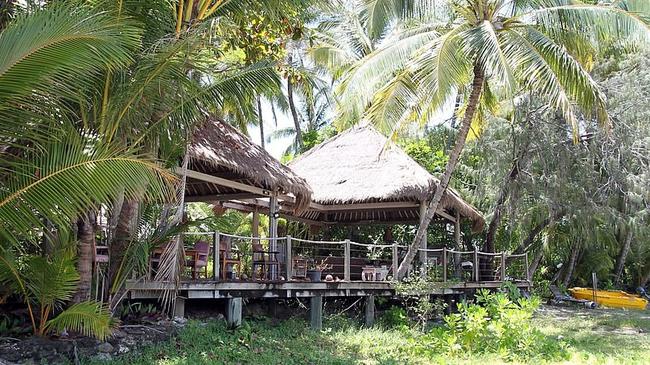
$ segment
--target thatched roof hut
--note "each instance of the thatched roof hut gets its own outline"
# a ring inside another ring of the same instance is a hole
[[[359,126],[344,132],[326,141],[289,163],[289,167],[296,173],[307,181],[313,190],[312,201],[321,207],[317,209],[310,209],[301,216],[314,221],[338,223],[381,222],[393,223],[398,222],[418,222],[421,204],[432,197],[439,181],[403,151],[370,126]],[[441,216],[454,218],[458,215],[471,220],[476,231],[482,229],[484,222],[482,215],[472,206],[463,200],[455,190],[449,189],[443,196]]]
[[[224,201],[236,199],[246,199],[268,197],[274,194],[291,196],[295,199],[294,210],[299,211],[309,205],[312,192],[305,180],[270,155],[261,147],[253,142],[246,136],[228,124],[215,118],[208,118],[204,124],[195,132],[189,150],[188,177],[186,189],[186,201]]]

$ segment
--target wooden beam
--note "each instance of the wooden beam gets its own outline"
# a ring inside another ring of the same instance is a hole
[[[237,200],[254,198],[258,197],[262,197],[262,195],[247,192],[245,193],[221,194],[214,194],[204,195],[190,196],[185,198],[185,202],[209,202],[222,201]]]
[[[187,169],[186,171],[187,177],[211,183],[218,185],[256,194],[263,196],[272,196],[272,191],[261,188],[214,176],[196,171]],[[176,167],[172,170],[178,174],[183,174],[183,169],[180,167]]]

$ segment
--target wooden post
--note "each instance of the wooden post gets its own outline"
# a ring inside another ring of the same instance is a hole
[[[310,298],[310,320],[312,329],[319,331],[322,329],[322,296],[314,296]]]
[[[241,326],[242,316],[242,298],[240,297],[238,298],[231,298],[227,299],[226,310],[226,314],[227,326],[230,328],[235,328]]]
[[[442,277],[444,283],[445,282],[447,281],[447,251],[446,247],[443,247],[442,255],[443,267],[442,265],[443,271]]]
[[[370,295],[366,297],[365,314],[365,323],[366,327],[369,327],[373,326],[374,322],[375,310],[375,297],[374,295]]]
[[[213,258],[213,278],[215,281],[219,280],[220,266],[220,234],[218,231],[214,233]]]
[[[474,280],[475,282],[479,282],[479,264],[480,266],[478,254],[478,249],[475,245],[473,256],[474,254]]]
[[[183,318],[184,318],[185,308],[185,302],[186,298],[179,296],[178,295],[175,299],[174,304],[174,317]]]
[[[392,255],[393,279],[394,281],[398,281],[397,273],[398,269],[399,262],[398,251],[397,243],[393,243],[392,251]]]
[[[421,243],[419,257],[421,268],[421,275],[424,277],[426,274],[427,256],[427,252],[426,250],[428,246],[427,241],[427,234],[425,233]],[[424,220],[426,213],[427,205],[425,201],[421,201],[419,209],[420,223],[421,226],[424,222]]]
[[[456,249],[459,250],[461,249],[461,242],[460,221],[460,214],[457,210],[456,213],[454,225],[454,234],[456,246]]]
[[[256,238],[259,237],[259,212],[257,207],[256,206],[253,212],[252,223],[252,236]]]
[[[278,221],[276,215],[278,211],[277,202],[277,193],[275,193],[270,197],[269,212],[269,251],[277,251],[277,225]],[[270,276],[271,280],[277,279],[277,269],[276,265],[270,265]]]
[[[351,279],[350,266],[350,250],[351,246],[350,241],[349,239],[346,239],[344,245],[344,280],[346,281],[350,281]]]
[[[501,276],[501,282],[504,282],[506,277],[506,255],[504,251],[502,251],[501,254],[501,272],[500,270]]]
[[[285,260],[286,276],[286,280],[289,281],[291,280],[293,274],[292,261],[292,240],[290,235],[287,235],[286,240],[286,255]]]

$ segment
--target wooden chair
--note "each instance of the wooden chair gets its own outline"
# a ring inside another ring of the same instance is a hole
[[[239,274],[241,270],[241,258],[239,252],[233,251],[229,244],[228,240],[222,239],[220,242],[219,250],[221,263],[220,268],[221,271],[220,276],[223,279],[228,279],[228,272],[235,272]],[[237,271],[228,271],[228,265],[232,266],[233,270],[237,267]]]
[[[269,278],[269,273],[273,267],[278,274],[279,270],[278,251],[273,251],[265,250],[259,241],[260,240],[253,240],[252,245],[253,258],[252,259],[252,278],[262,280],[275,279],[273,278]]]
[[[200,273],[204,274],[205,278],[208,278],[208,273],[207,268],[208,258],[210,254],[210,243],[203,241],[197,241],[194,246],[194,249],[190,251],[188,256],[189,260],[187,260],[186,265],[191,268],[192,274],[192,279],[196,279]]]

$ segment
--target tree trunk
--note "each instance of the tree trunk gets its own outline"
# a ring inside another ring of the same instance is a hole
[[[559,212],[548,217],[531,229],[525,240],[521,243],[513,253],[514,254],[521,254],[529,250],[533,244],[537,236],[548,226],[553,222],[561,218],[564,214],[563,212]]]
[[[647,266],[645,274],[640,278],[639,285],[640,286],[645,288],[650,280],[650,265]]]
[[[124,256],[125,253],[133,236],[133,220],[137,212],[139,202],[137,200],[125,199],[121,207],[118,218],[113,241],[109,244],[109,256],[110,260],[109,265],[109,281],[107,287],[112,289],[118,277]]]
[[[568,265],[567,266],[566,274],[564,279],[563,282],[564,287],[567,287],[571,281],[577,262],[579,251],[580,251],[579,244],[575,243],[572,249],[572,250]]]
[[[287,90],[288,100],[289,106],[294,123],[294,127],[296,132],[296,145],[301,149],[303,141],[302,138],[302,134],[300,122],[295,105],[293,94],[293,84],[290,76],[287,79]]]
[[[495,238],[502,216],[503,207],[510,194],[512,184],[516,179],[519,174],[520,170],[519,166],[525,155],[527,149],[527,145],[525,145],[513,162],[512,168],[502,184],[500,193],[495,206],[493,215],[488,227],[488,230],[486,235],[485,250],[488,252],[495,252]]]
[[[465,144],[466,139],[480,99],[484,81],[484,75],[482,70],[475,64],[474,71],[474,78],[472,84],[472,90],[469,99],[468,105],[453,149],[450,154],[449,159],[444,172],[440,180],[439,184],[431,201],[427,207],[425,217],[419,226],[415,237],[413,241],[410,245],[408,251],[397,272],[397,278],[400,279],[404,277],[413,261],[417,253],[429,225],[439,206],[444,193],[448,187],[451,176],[454,171]]]
[[[261,140],[261,145],[264,150],[265,146],[264,124],[262,112],[261,101],[261,99],[258,95],[257,100],[257,107],[258,113],[259,125]]]
[[[543,247],[540,247],[538,251],[529,266],[528,273],[528,277],[532,279],[539,266],[544,255],[544,251]]]
[[[628,227],[628,231],[625,238],[624,242],[617,260],[616,268],[615,273],[615,278],[614,282],[616,286],[620,286],[621,279],[628,254],[630,250],[633,234],[631,227]]]
[[[90,299],[92,280],[92,274],[94,255],[93,251],[95,246],[94,214],[89,212],[80,216],[77,222],[77,231],[78,251],[77,268],[80,278],[73,301],[77,303]]]

